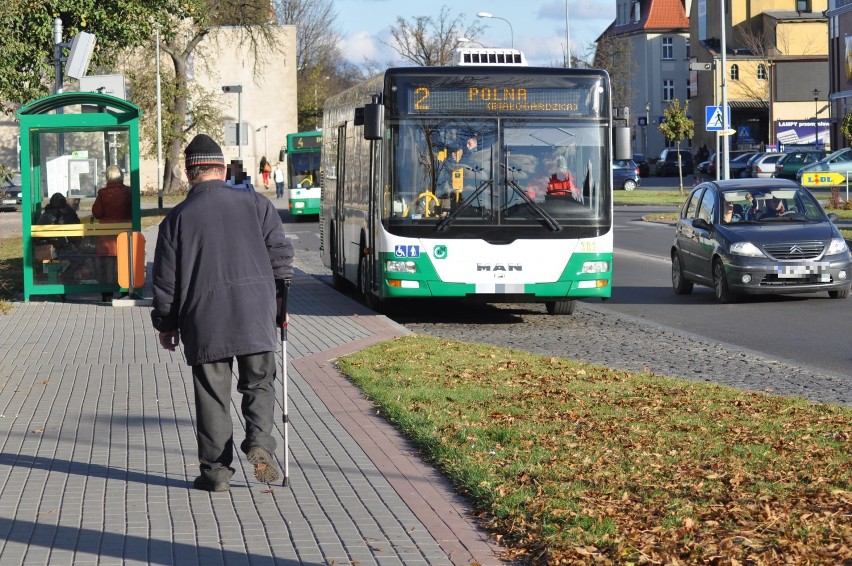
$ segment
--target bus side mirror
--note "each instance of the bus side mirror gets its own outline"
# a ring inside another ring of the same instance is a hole
[[[364,107],[356,107],[354,112],[353,123],[354,126],[364,126]]]
[[[367,140],[381,140],[384,128],[384,105],[377,103],[371,103],[364,106],[364,138]]]
[[[628,160],[632,159],[631,130],[629,126],[614,126],[614,160]]]

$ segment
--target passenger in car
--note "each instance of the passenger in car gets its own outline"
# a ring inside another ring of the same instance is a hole
[[[723,206],[723,211],[722,220],[723,224],[727,224],[731,223],[740,222],[743,220],[742,205],[736,205],[732,202],[724,199]]]
[[[773,196],[766,200],[766,205],[763,217],[774,217],[783,215],[785,211],[784,205],[783,201],[779,198]]]
[[[746,199],[747,203],[743,210],[743,219],[747,221],[755,219],[758,209],[758,204],[751,193],[746,193]]]

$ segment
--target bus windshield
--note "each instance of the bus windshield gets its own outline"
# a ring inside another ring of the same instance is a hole
[[[319,181],[320,157],[320,152],[314,152],[312,153],[293,153],[289,154],[289,162],[288,166],[290,183],[289,184],[291,188],[305,188],[318,186]]]
[[[466,119],[432,117],[428,119],[401,119],[391,127],[390,160],[397,164],[391,175],[390,192],[383,208],[389,228],[411,226],[430,227],[452,238],[455,233],[468,235],[477,229],[516,228],[529,237],[577,237],[577,233],[562,230],[569,227],[607,227],[610,221],[609,180],[605,166],[608,145],[605,124],[599,120],[488,118]]]

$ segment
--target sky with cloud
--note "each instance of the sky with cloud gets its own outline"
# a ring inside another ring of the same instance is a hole
[[[466,22],[477,21],[487,27],[478,39],[484,45],[490,47],[510,47],[513,39],[515,48],[523,51],[531,65],[548,65],[564,61],[566,39],[570,37],[571,53],[585,55],[590,45],[614,21],[616,0],[534,0],[525,2],[516,0],[458,0],[453,4],[448,4],[451,16],[463,14]],[[366,58],[384,63],[398,60],[395,52],[384,43],[391,43],[390,27],[395,26],[398,16],[410,21],[419,16],[437,17],[443,4],[394,0],[334,0],[333,5],[337,15],[336,26],[343,38],[342,52],[353,64],[361,65]],[[493,14],[494,18],[477,18],[476,14],[483,11]],[[569,34],[566,34],[566,4],[568,11]]]

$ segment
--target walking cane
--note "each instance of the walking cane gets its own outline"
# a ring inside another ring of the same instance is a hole
[[[287,312],[287,302],[290,280],[285,280],[281,293],[281,308],[278,323],[280,327],[280,332],[282,345],[281,350],[281,358],[283,393],[284,465],[284,475],[282,485],[285,487],[289,486],[289,434],[288,427],[289,423],[288,410],[287,348],[287,333],[288,329]]]

